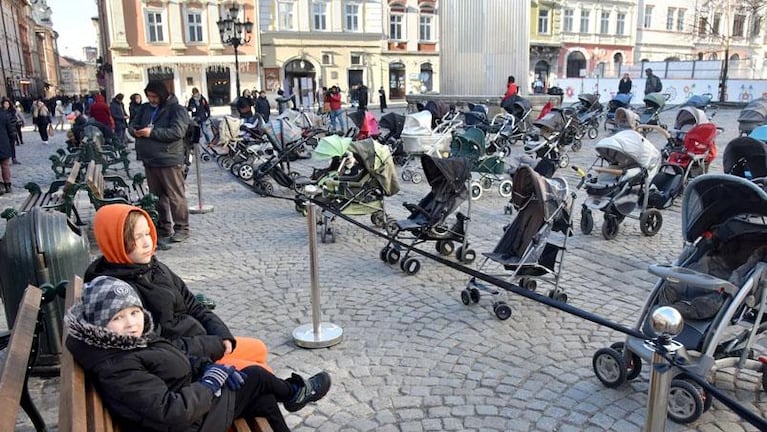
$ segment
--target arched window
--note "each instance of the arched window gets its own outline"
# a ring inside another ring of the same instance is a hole
[[[575,51],[570,53],[567,58],[566,77],[570,78],[573,77],[581,77],[580,72],[582,69],[586,69],[586,59],[584,55],[579,51]]]
[[[739,55],[737,53],[730,55],[730,59],[731,61],[735,61],[739,60]]]

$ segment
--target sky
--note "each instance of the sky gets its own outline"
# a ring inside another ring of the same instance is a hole
[[[98,13],[95,0],[46,0],[52,11],[51,18],[54,30],[59,34],[58,43],[59,54],[77,59],[84,60],[82,48],[86,46],[98,47],[95,31],[91,19],[99,14]]]

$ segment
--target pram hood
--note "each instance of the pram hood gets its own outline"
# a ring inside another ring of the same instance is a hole
[[[466,199],[468,190],[466,184],[471,177],[471,164],[469,160],[461,157],[440,159],[434,158],[428,155],[421,155],[421,161],[425,176],[437,199],[445,200],[453,196],[458,196],[464,200]]]
[[[586,108],[590,109],[595,108],[599,100],[599,96],[591,93],[583,94],[578,95],[578,99]]]
[[[609,104],[616,108],[622,107],[626,107],[630,105],[633,95],[625,93],[617,93],[611,100]]]
[[[752,138],[754,138],[763,142],[767,142],[767,125],[764,125],[754,128],[748,136]]]
[[[645,96],[643,100],[647,108],[655,109],[658,110],[662,109],[665,105],[666,101],[665,96],[661,93],[650,93]]]
[[[753,178],[758,178],[767,177],[767,143],[751,137],[738,137],[728,143],[723,153],[723,170],[725,174],[730,174],[738,176],[742,176],[743,172],[736,172],[735,169],[739,164],[744,159]]]
[[[501,107],[511,114],[519,120],[523,119],[532,109],[532,105],[530,101],[518,95],[514,95],[509,97],[502,100]]]
[[[674,129],[679,130],[684,130],[686,126],[688,129],[693,126],[709,122],[708,118],[704,111],[693,106],[685,106],[677,113],[675,121]]]
[[[651,172],[657,169],[660,163],[661,155],[657,148],[640,134],[633,130],[625,130],[619,132],[612,136],[604,138],[595,145],[595,149],[600,156],[608,162],[616,165],[622,169],[626,169],[638,166],[646,169]]]
[[[431,126],[432,114],[428,111],[420,111],[420,112],[409,114],[405,117],[402,133],[408,135],[423,135],[430,136],[432,132]]]
[[[693,242],[704,233],[734,217],[750,215],[761,217],[767,217],[767,193],[758,185],[746,179],[726,174],[707,174],[693,179],[688,185],[685,190],[682,203],[682,230],[685,241]]]
[[[425,105],[424,109],[430,112],[433,119],[439,119],[445,116],[450,110],[450,105],[444,102],[438,101],[428,101]]]
[[[387,129],[392,137],[399,138],[403,130],[405,122],[405,116],[394,112],[389,112],[381,117],[379,123],[379,127],[382,128]]]
[[[683,107],[690,106],[695,108],[702,109],[706,107],[712,101],[712,97],[709,93],[705,95],[693,95],[682,105]]]
[[[614,123],[617,129],[630,129],[634,130],[638,127],[640,120],[639,115],[633,111],[627,108],[618,108],[615,112]]]
[[[349,137],[342,137],[334,134],[326,136],[320,139],[316,147],[313,152],[314,159],[321,160],[330,159],[334,157],[341,157],[346,154],[353,139]]]
[[[474,127],[470,127],[460,134],[454,137],[451,146],[451,153],[470,157],[476,160],[485,155],[486,151],[485,142],[485,134],[478,128]]]
[[[767,98],[759,98],[750,102],[741,112],[738,118],[738,122],[767,123]]]
[[[397,173],[390,150],[388,146],[382,145],[373,139],[370,138],[352,142],[349,148],[352,152],[359,156],[366,170],[380,185],[383,191],[386,196],[392,196],[399,192],[399,186],[397,180]]]
[[[533,122],[533,125],[539,128],[545,133],[549,133],[562,130],[565,124],[565,113],[562,109],[554,108],[547,114],[541,118]]]

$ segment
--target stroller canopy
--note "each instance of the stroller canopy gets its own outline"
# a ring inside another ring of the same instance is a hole
[[[541,118],[533,122],[533,125],[539,128],[545,133],[550,133],[562,130],[566,122],[565,119],[565,113],[562,109],[554,108],[547,114]]]
[[[342,137],[334,134],[321,138],[313,152],[314,158],[318,160],[330,159],[334,157],[340,157],[346,154],[352,141],[351,137]]]
[[[421,155],[421,161],[423,170],[429,184],[437,199],[444,200],[454,196],[459,196],[464,199],[467,197],[467,182],[471,177],[471,162],[464,158],[455,158],[437,159],[427,155]]]
[[[434,120],[440,119],[446,115],[450,110],[450,105],[446,103],[438,101],[428,101],[423,109],[430,112]]]
[[[682,203],[682,232],[686,241],[693,242],[705,232],[733,217],[749,215],[767,217],[767,193],[758,185],[748,180],[730,175],[718,174],[708,174],[696,178],[690,182],[685,190]]]
[[[587,94],[582,94],[578,95],[578,98],[585,108],[590,109],[594,107],[598,104],[599,96],[594,94],[589,93]]]
[[[661,93],[650,93],[645,96],[643,100],[646,106],[646,107],[654,109],[660,109],[664,107],[666,102],[665,96]]]
[[[405,116],[394,112],[389,112],[381,117],[379,123],[379,127],[382,128],[387,129],[392,137],[399,138],[403,130],[405,122]]]
[[[708,106],[712,99],[712,94],[704,94],[702,95],[692,95],[682,106],[684,107],[689,106],[700,109],[703,109]]]
[[[408,114],[405,118],[402,134],[415,135],[430,136],[432,132],[431,124],[432,118],[431,112],[427,111],[420,111],[420,112]]]
[[[633,94],[621,93],[617,93],[609,103],[611,106],[616,108],[623,107],[627,107],[630,105],[632,98]]]
[[[532,107],[531,102],[527,99],[523,98],[519,95],[515,95],[504,99],[502,102],[501,107],[505,109],[508,113],[513,115],[517,120],[521,120],[531,111]]]
[[[723,153],[723,170],[725,174],[729,174],[741,177],[746,177],[745,171],[750,171],[750,178],[758,178],[767,177],[767,143],[751,137],[739,137],[729,142]]]
[[[767,125],[763,125],[757,127],[750,132],[749,137],[754,138],[763,142],[767,142]]]
[[[708,123],[708,119],[704,111],[692,106],[683,106],[677,114],[675,121],[674,129],[681,130],[688,129],[691,127],[699,124]]]
[[[651,170],[658,167],[661,157],[660,153],[654,145],[640,134],[633,130],[624,130],[610,137],[605,138],[601,140],[596,144],[595,149],[599,155],[601,157],[610,163],[618,166],[623,169],[631,168],[637,166]]]
[[[621,107],[616,110],[614,119],[614,123],[617,129],[630,129],[634,130],[638,127],[640,119],[638,114],[631,110],[627,108],[623,108]]]
[[[560,206],[568,197],[568,187],[565,180],[558,178],[553,178],[549,179],[535,172],[533,167],[524,165],[518,168],[513,177],[512,203],[518,208],[532,205],[536,207],[536,211],[540,213],[544,219],[549,219]]]
[[[744,107],[738,118],[738,122],[744,122],[762,124],[767,123],[767,98],[759,98],[754,100]]]
[[[388,147],[380,144],[372,138],[352,142],[349,149],[357,155],[370,175],[380,184],[386,196],[391,196],[399,192],[399,186],[397,180],[397,175],[392,156]]]

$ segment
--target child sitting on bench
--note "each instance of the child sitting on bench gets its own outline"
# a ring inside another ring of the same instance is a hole
[[[296,374],[285,380],[280,379],[260,366],[250,366],[239,371],[233,367],[211,363],[207,358],[189,356],[155,333],[151,314],[143,308],[141,299],[131,285],[118,279],[101,275],[85,285],[81,301],[70,308],[65,317],[68,334],[65,344],[75,359],[92,379],[105,404],[123,431],[145,430],[224,431],[239,417],[250,418],[268,413],[265,417],[274,431],[289,431],[276,402],[282,402],[288,411],[293,412],[301,409],[308,403],[321,399],[327,392],[331,384],[329,375],[323,371],[307,380]]]

